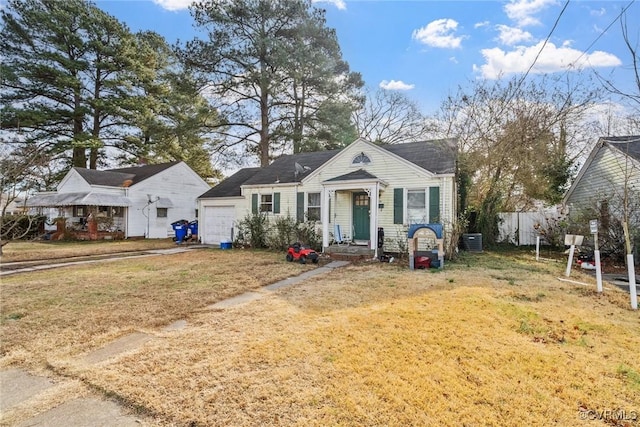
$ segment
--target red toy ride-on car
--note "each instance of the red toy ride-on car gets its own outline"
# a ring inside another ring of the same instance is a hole
[[[292,244],[288,248],[286,258],[287,261],[291,262],[295,260],[300,262],[301,264],[305,264],[307,260],[311,260],[314,264],[319,262],[319,258],[318,253],[314,250],[310,248],[303,246],[301,243],[297,242]]]

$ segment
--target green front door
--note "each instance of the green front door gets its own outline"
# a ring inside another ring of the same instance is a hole
[[[353,223],[354,231],[353,240],[370,240],[370,199],[366,192],[353,194]]]

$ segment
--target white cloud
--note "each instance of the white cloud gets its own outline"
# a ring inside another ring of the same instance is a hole
[[[458,64],[459,62],[455,56],[453,56],[449,58],[449,61],[455,64]]]
[[[614,55],[600,50],[589,54],[567,47],[557,47],[552,43],[547,43],[530,73],[546,73],[581,69],[587,67],[608,67],[621,65],[621,60]],[[483,49],[481,52],[487,62],[480,66],[473,65],[474,71],[480,72],[483,77],[489,79],[495,79],[505,75],[526,72],[540,51],[543,41],[534,46],[526,47],[519,47],[512,51],[506,52],[499,48]]]
[[[337,9],[341,10],[345,10],[347,9],[346,2],[343,0],[312,0],[312,3],[329,3],[334,5]]]
[[[531,41],[533,38],[532,34],[526,31],[522,30],[518,28],[512,27],[505,25],[497,25],[496,28],[499,32],[498,40],[504,45],[513,46],[523,42]]]
[[[490,21],[481,21],[483,22],[479,22],[475,24],[474,23],[474,28],[479,28],[486,27],[490,25]]]
[[[606,15],[606,11],[604,7],[603,7],[598,10],[594,9],[590,10],[590,15],[600,17]]]
[[[557,0],[511,0],[504,7],[505,12],[509,18],[515,21],[520,27],[535,25],[539,25],[540,22],[534,15],[538,13],[549,6],[557,4]]]
[[[379,87],[386,90],[409,90],[413,89],[416,85],[404,83],[403,81],[390,80],[392,81],[390,81],[384,80],[380,82]]]
[[[445,48],[459,48],[462,40],[463,36],[456,37],[452,34],[457,30],[458,22],[451,19],[439,19],[429,23],[424,27],[413,31],[412,38],[422,43],[432,47]]]
[[[175,11],[187,9],[192,4],[194,0],[153,0],[153,2],[161,7],[170,11]]]

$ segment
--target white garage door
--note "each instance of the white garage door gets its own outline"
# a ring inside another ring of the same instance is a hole
[[[224,240],[230,240],[232,237],[232,229],[235,219],[235,211],[234,207],[205,207],[204,216],[204,236],[202,236],[202,242],[206,244],[218,244]]]

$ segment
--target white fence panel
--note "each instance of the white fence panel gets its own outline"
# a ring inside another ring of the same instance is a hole
[[[499,236],[498,241],[511,243],[517,245],[535,245],[536,241],[537,232],[535,228],[536,224],[546,225],[548,218],[552,218],[562,214],[561,207],[555,206],[531,212],[509,212],[499,213],[500,222],[499,227]]]

